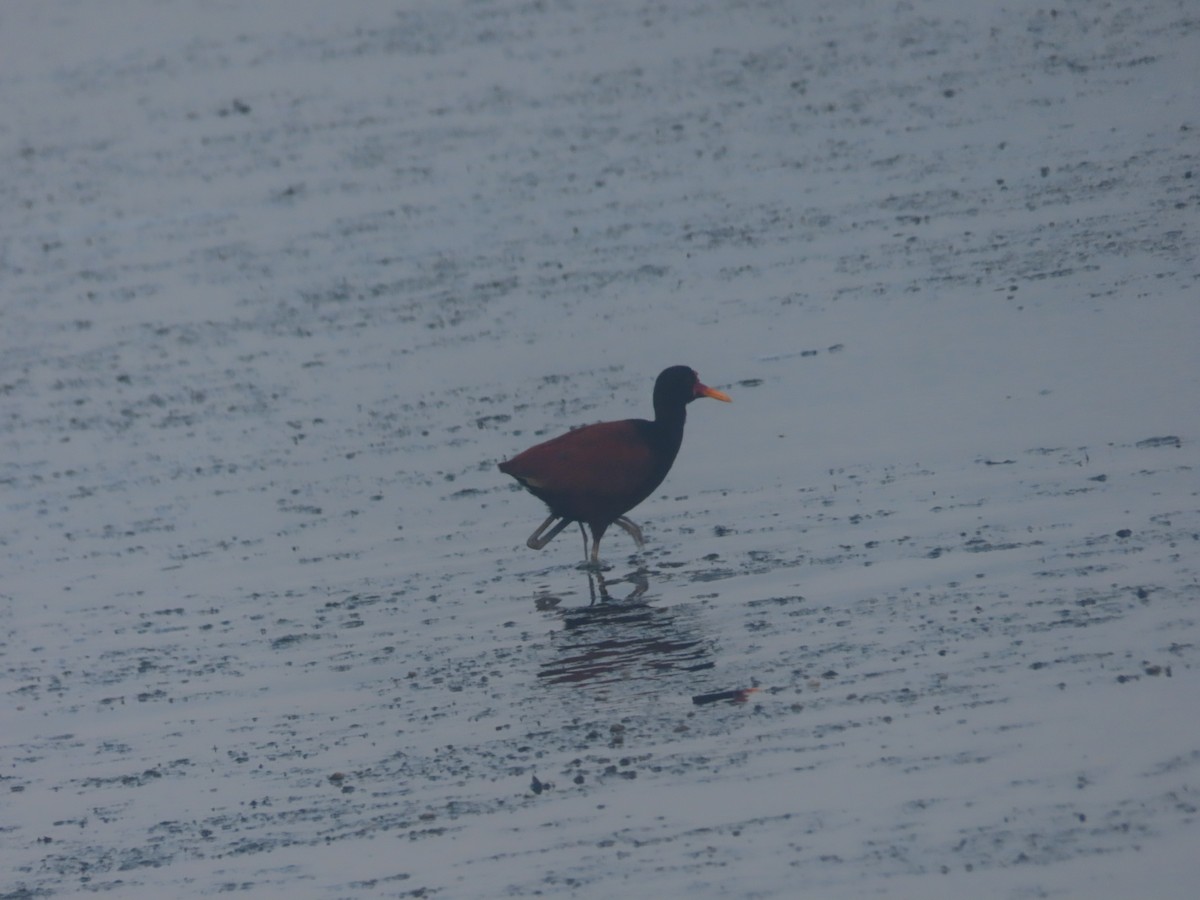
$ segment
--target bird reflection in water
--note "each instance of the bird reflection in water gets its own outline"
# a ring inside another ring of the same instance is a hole
[[[601,571],[586,570],[588,577],[589,590],[592,605],[596,603],[598,596],[601,601],[614,601],[607,588],[624,583],[633,584],[633,590],[620,602],[631,603],[638,600],[649,589],[649,573],[644,567],[638,569],[619,579],[606,579]]]
[[[698,636],[696,628],[685,608],[652,606],[639,599],[648,589],[648,573],[643,569],[623,578],[600,584],[601,596],[610,602],[594,603],[596,588],[592,581],[593,573],[588,572],[589,588],[593,593],[593,605],[554,610],[562,619],[563,629],[553,635],[557,659],[542,665],[539,677],[549,683],[600,683],[659,677],[670,672],[692,672],[712,668],[711,643]],[[610,597],[606,588],[624,581],[634,584],[633,592],[623,600]],[[538,609],[548,609],[544,598],[539,598]]]
[[[637,600],[649,589],[649,572],[644,568],[640,568],[619,578],[609,579],[604,577],[603,571],[595,569],[585,564],[576,567],[587,574],[587,578],[591,605],[595,605],[598,600],[606,603],[610,602],[629,603]],[[562,597],[549,593],[541,593],[535,597],[535,606],[543,612],[557,607],[562,601]],[[633,586],[631,592],[623,598],[614,598],[607,589],[626,583]]]

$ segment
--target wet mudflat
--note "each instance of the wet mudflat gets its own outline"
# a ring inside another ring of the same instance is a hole
[[[0,356],[0,613],[3,629],[0,898],[264,896],[1190,897],[1198,873],[1200,510],[1195,396],[1200,392],[1195,84],[1200,22],[1188,3],[975,7],[933,0],[888,7],[756,5],[259,3],[242,7],[129,0],[118,4],[14,3],[0,13],[2,352]],[[578,567],[584,544],[571,529],[538,554],[523,545],[545,510],[494,469],[498,460],[576,424],[648,413],[656,373],[685,362],[735,404],[693,403],[681,456],[661,490],[631,515],[647,533],[643,556],[619,529],[604,538],[605,585]]]

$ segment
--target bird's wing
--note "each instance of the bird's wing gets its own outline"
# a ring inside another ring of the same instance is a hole
[[[656,467],[651,447],[642,431],[647,424],[638,419],[589,425],[536,445],[501,465],[501,470],[541,493],[604,496],[623,496],[637,494],[652,476]]]

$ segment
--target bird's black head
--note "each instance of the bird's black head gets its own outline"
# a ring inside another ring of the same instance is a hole
[[[656,381],[654,391],[654,407],[657,415],[669,410],[681,410],[693,400],[699,397],[708,397],[730,403],[732,399],[722,392],[710,388],[701,383],[696,372],[688,366],[678,365],[662,370]]]

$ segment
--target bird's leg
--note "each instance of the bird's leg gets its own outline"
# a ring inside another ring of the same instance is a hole
[[[536,550],[540,550],[562,531],[572,521],[552,513],[534,532],[527,541],[527,546]],[[543,536],[542,532],[557,519],[561,519],[556,526]]]
[[[592,537],[590,559],[586,564],[588,568],[597,570],[601,569],[599,554],[599,544],[605,530],[604,526],[598,528],[593,524],[591,527]],[[587,552],[586,541],[586,532],[585,535],[585,553]]]
[[[639,549],[644,549],[644,539],[640,527],[626,517],[622,516],[615,520],[615,523],[631,535],[635,541]]]

